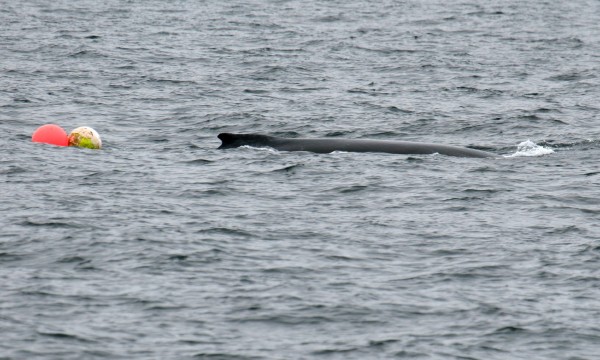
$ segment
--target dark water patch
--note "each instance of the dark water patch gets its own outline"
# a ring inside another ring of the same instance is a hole
[[[517,116],[518,121],[519,120],[535,121],[539,121],[543,119],[535,114],[524,114]]]
[[[60,332],[50,332],[38,331],[37,334],[42,336],[60,340],[73,341],[87,343],[94,343],[95,341],[81,337],[76,335]]]
[[[13,98],[13,101],[17,103],[32,103],[33,101],[27,98],[21,97],[17,97]]]
[[[231,189],[210,188],[208,189],[204,189],[200,190],[194,189],[190,189],[179,192],[177,197],[181,199],[191,199],[212,198],[222,196],[226,196],[231,194]]]
[[[403,54],[410,54],[422,51],[424,50],[422,50],[407,48],[388,48],[390,47],[382,48],[378,48],[355,45],[351,47],[358,50],[361,50],[367,52],[380,53],[384,55]]]
[[[503,334],[522,334],[528,332],[525,328],[517,326],[506,326],[504,327],[498,328],[493,331],[490,335]]]
[[[409,156],[405,158],[408,163],[424,163],[425,161],[425,159],[418,157]]]
[[[115,66],[114,69],[119,70],[126,70],[124,71],[136,70],[137,68],[137,66],[132,64],[127,64],[129,65],[123,65]]]
[[[290,274],[305,275],[313,271],[311,269],[304,267],[267,267],[261,271],[264,273],[271,274]]]
[[[502,169],[494,166],[480,166],[472,169],[469,169],[468,172],[475,173],[492,173],[503,172],[503,173],[507,171],[506,169]],[[493,149],[489,149],[486,151],[493,151]],[[508,148],[505,150],[503,151],[508,151]]]
[[[168,256],[168,260],[172,260],[179,261],[186,260],[188,257],[188,255],[181,255],[175,254],[177,255],[170,255]]]
[[[22,260],[26,258],[26,256],[18,254],[11,253],[5,252],[0,252],[0,263],[12,262],[13,261],[18,261]]]
[[[86,264],[91,262],[91,260],[78,256],[69,256],[62,258],[57,261],[59,263],[71,263],[82,264]]]
[[[578,227],[573,225],[569,226],[564,226],[559,228],[555,228],[546,232],[546,235],[561,235],[573,233],[578,234],[583,234],[587,233],[587,230]]]
[[[0,174],[5,175],[12,175],[26,173],[30,171],[29,169],[20,166],[14,165],[10,165],[6,168],[4,168],[0,169]]]
[[[597,245],[586,245],[584,249],[582,250],[581,250],[580,254],[590,253],[600,253],[600,245],[596,246]]]
[[[339,347],[341,348],[331,348],[313,351],[310,355],[319,356],[327,356],[347,354],[359,350],[359,348],[357,347],[343,347],[345,348]]]
[[[585,208],[580,208],[577,210],[579,210],[584,213],[587,214],[593,215],[600,214],[600,208],[593,209]]]
[[[454,197],[442,200],[445,202],[454,202],[458,201],[463,202],[470,202],[474,201],[485,200],[486,197],[471,196],[468,196],[464,197]]]
[[[163,31],[160,31],[150,34],[152,36],[162,36],[175,37],[180,35],[180,34],[176,32]]]
[[[560,113],[562,112],[558,109],[555,109],[543,107],[539,107],[541,108],[538,108],[534,111],[541,113],[545,113],[556,112]]]
[[[402,341],[398,339],[385,339],[383,340],[369,340],[368,345],[370,347],[380,347],[385,346],[397,343]]]
[[[348,187],[344,187],[333,189],[333,191],[341,193],[341,194],[359,192],[364,191],[369,189],[370,187],[366,185],[355,185]]]
[[[214,248],[214,249],[209,250],[201,252],[196,252],[188,254],[173,254],[166,256],[166,260],[170,262],[185,266],[199,266],[205,264],[209,264],[221,262],[226,258],[226,254],[224,254],[222,250]]]
[[[193,86],[197,85],[197,82],[192,80],[173,79],[161,78],[146,78],[146,81],[157,84],[163,84],[180,86],[183,85],[189,86]]]
[[[375,96],[379,95],[380,93],[378,90],[374,89],[368,89],[357,87],[359,88],[354,88],[347,90],[348,93],[355,94],[364,94],[368,95]]]
[[[359,259],[352,257],[341,255],[326,255],[325,258],[332,261],[339,262],[358,261]]]
[[[339,13],[336,15],[328,15],[320,17],[314,18],[313,21],[318,22],[327,23],[331,23],[335,22],[344,21],[345,17],[343,13]]]
[[[155,143],[167,143],[173,140],[169,137],[162,135],[151,135],[146,137],[146,142]]]
[[[448,256],[452,257],[457,256],[461,256],[472,253],[473,251],[466,249],[456,248],[458,249],[437,249],[433,251],[432,252],[433,255],[446,257]]]
[[[74,52],[67,54],[67,57],[72,58],[84,58],[97,59],[101,57],[105,57],[108,58],[109,56],[93,50],[87,50],[81,49],[83,50],[78,50]]]
[[[501,10],[492,11],[480,10],[476,10],[478,11],[474,11],[466,13],[465,15],[469,16],[482,17],[496,17],[499,15],[504,15],[507,13]]]
[[[540,49],[550,48],[552,49],[559,48],[563,47],[571,49],[579,49],[583,47],[585,43],[582,39],[575,37],[566,37],[562,38],[552,38],[532,39],[528,40],[529,43],[538,44],[542,45]]]
[[[396,358],[416,359],[423,358],[427,358],[427,359],[431,358],[431,355],[425,352],[421,352],[406,350],[403,350],[393,353],[393,356]]]
[[[447,280],[451,278],[455,279],[472,280],[476,279],[481,278],[497,279],[502,277],[509,273],[510,269],[509,265],[482,265],[484,266],[479,266],[460,269],[459,272],[449,272],[444,275]]]
[[[561,74],[555,75],[545,79],[549,81],[566,82],[595,79],[597,76],[595,73],[586,71],[572,71]]]
[[[384,139],[401,139],[403,138],[402,134],[400,134],[394,131],[374,131],[376,132],[371,132],[361,137],[363,138]]]
[[[163,312],[167,312],[176,313],[182,310],[186,309],[186,307],[184,306],[170,305],[149,305],[144,307],[144,311],[155,313]]]
[[[185,164],[194,165],[206,165],[215,162],[212,160],[205,159],[199,158],[196,159],[184,161]],[[193,145],[191,147],[193,146],[193,148],[198,148],[197,146]]]
[[[218,360],[264,360],[265,357],[244,355],[227,352],[217,352],[213,353],[207,352],[198,353],[192,356],[195,358],[201,359]]]
[[[284,87],[278,90],[282,91],[280,92],[289,93],[296,93],[313,92],[317,92],[329,90],[328,88],[324,87]]]
[[[274,313],[273,315],[251,316],[241,319],[229,320],[236,323],[261,323],[270,324],[274,326],[285,325],[295,326],[303,325],[301,326],[328,323],[334,322],[334,319],[324,316],[299,315],[283,314],[278,315]]]
[[[243,91],[244,93],[255,94],[267,94],[271,92],[270,90],[256,89],[244,89]]]
[[[456,86],[455,90],[468,93],[477,94],[484,98],[490,98],[504,95],[505,92],[501,90],[486,88],[481,89],[476,87],[466,86]],[[453,91],[453,89],[443,89],[449,91]]]
[[[207,234],[228,235],[232,235],[238,237],[253,237],[253,234],[244,231],[240,229],[231,228],[215,227],[213,228],[203,229],[196,232],[199,233]]]
[[[188,148],[194,150],[201,149],[204,148],[200,145],[192,143],[189,143]]]
[[[131,89],[134,87],[130,84],[108,84],[109,88],[116,89]]]
[[[482,189],[472,188],[468,188],[461,191],[468,194],[472,193],[475,194],[488,195],[492,195],[501,192],[510,191],[512,190],[494,189]]]
[[[538,145],[548,147],[559,150],[567,149],[571,150],[584,151],[594,150],[600,148],[600,140],[590,139],[580,139],[570,142],[565,142],[560,140],[552,139],[542,139],[544,140],[536,141]]]
[[[569,123],[563,120],[555,118],[548,118],[544,120],[547,121],[551,123],[553,123],[557,125],[569,125]]]
[[[411,110],[400,108],[394,105],[379,104],[371,102],[367,102],[364,101],[360,102],[356,102],[357,105],[360,105],[373,110],[384,111],[393,114],[413,114],[414,112],[415,111]]]
[[[409,114],[413,113],[413,111],[404,109],[401,109],[395,106],[388,106],[387,105],[386,110],[391,112],[394,113],[402,113]]]
[[[70,229],[75,228],[84,228],[85,225],[78,223],[70,221],[66,221],[47,219],[27,219],[17,224],[25,227],[39,227],[58,228],[58,229],[62,228],[66,228]]]

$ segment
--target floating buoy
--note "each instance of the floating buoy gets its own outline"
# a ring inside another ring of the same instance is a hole
[[[53,124],[46,124],[36,129],[32,136],[32,141],[34,142],[50,144],[58,146],[68,146],[69,144],[68,137],[66,131],[61,127],[57,125]]]
[[[90,127],[84,127],[79,127],[71,131],[68,137],[68,146],[76,146],[86,148],[95,149],[99,149],[102,147],[102,143],[101,139],[99,135],[95,130]]]

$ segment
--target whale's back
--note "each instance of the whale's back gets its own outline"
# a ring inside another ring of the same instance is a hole
[[[300,138],[283,138],[257,134],[242,134],[222,133],[217,136],[222,142],[220,149],[224,149],[233,148],[241,146],[270,147],[282,151],[306,151],[320,153],[330,153],[334,151],[357,152],[377,152],[399,154],[431,154],[438,153],[443,155],[463,157],[475,157],[482,158],[495,156],[494,154],[487,152],[470,148],[438,144],[402,141],[357,139],[321,138],[312,139]]]

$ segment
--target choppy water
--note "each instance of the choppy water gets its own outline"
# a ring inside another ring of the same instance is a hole
[[[0,359],[372,359],[376,358],[475,359],[597,359],[600,352],[600,169],[600,131],[598,127],[600,88],[600,4],[596,1],[336,1],[80,1],[0,0]],[[470,146],[503,155],[495,159],[343,153],[322,155],[247,148],[219,151],[217,134],[224,131],[269,133],[284,136],[398,139]],[[30,143],[31,132],[44,123],[56,123],[69,130],[86,124],[101,133],[105,148],[97,151]]]

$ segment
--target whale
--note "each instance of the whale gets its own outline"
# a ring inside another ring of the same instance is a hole
[[[303,151],[317,153],[330,153],[335,151],[350,152],[372,152],[396,154],[410,154],[417,155],[438,154],[459,157],[484,158],[497,157],[493,153],[466,147],[428,143],[404,141],[361,139],[321,138],[289,138],[272,136],[260,134],[245,134],[221,133],[217,136],[222,142],[218,149],[230,149],[242,146],[261,147],[267,147],[282,151]]]

